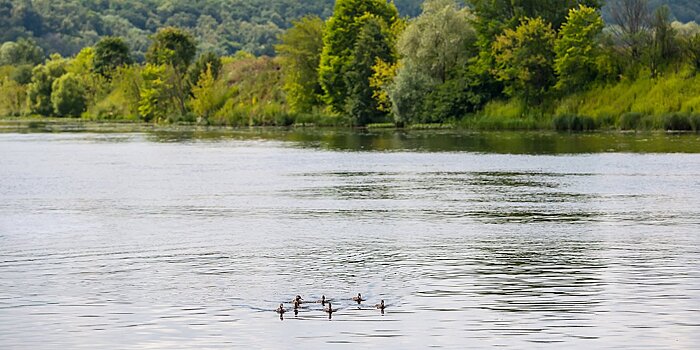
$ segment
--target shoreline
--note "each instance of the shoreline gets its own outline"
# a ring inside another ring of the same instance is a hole
[[[483,128],[470,126],[458,123],[440,124],[419,124],[400,127],[391,123],[371,124],[363,127],[349,126],[334,126],[318,125],[309,123],[284,126],[266,125],[237,126],[221,125],[209,125],[182,122],[174,123],[152,123],[122,119],[99,120],[76,118],[14,117],[0,117],[0,133],[29,131],[30,132],[141,132],[157,131],[164,132],[170,131],[175,132],[197,131],[212,132],[267,130],[272,131],[293,131],[297,130],[320,131],[328,130],[337,131],[376,132],[429,132],[488,133],[497,133],[501,132],[526,134],[531,133],[572,134],[591,134],[644,135],[656,134],[683,135],[698,135],[700,131],[653,129],[641,129],[625,130],[617,128],[604,128],[588,130],[558,130],[554,128]]]

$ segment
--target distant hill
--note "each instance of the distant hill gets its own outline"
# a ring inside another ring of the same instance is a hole
[[[332,14],[334,0],[109,0],[0,0],[0,42],[13,41],[21,37],[34,37],[47,52],[58,52],[64,55],[74,54],[82,48],[94,44],[101,36],[114,35],[125,37],[139,57],[149,45],[148,36],[161,27],[172,26],[186,28],[198,38],[201,50],[212,50],[220,54],[230,54],[242,49],[258,55],[275,53],[273,47],[278,34],[290,26],[291,21],[308,14],[314,14],[326,18]],[[414,16],[419,13],[421,0],[395,0],[403,15]]]
[[[101,36],[114,35],[126,38],[137,59],[141,59],[149,44],[148,37],[160,27],[173,26],[185,28],[197,37],[201,51],[213,51],[219,54],[231,54],[242,49],[257,55],[273,55],[277,36],[290,26],[291,21],[308,14],[314,14],[326,18],[332,14],[334,0],[0,0],[0,43],[24,37],[32,37],[48,52],[58,52],[64,55],[73,55],[83,47],[94,44]],[[681,21],[700,21],[700,0],[650,0],[651,5],[669,4],[676,18]],[[402,15],[414,16],[420,13],[421,0],[394,0]]]

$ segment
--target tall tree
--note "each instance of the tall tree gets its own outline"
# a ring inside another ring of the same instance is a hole
[[[493,55],[495,59],[495,76],[506,84],[505,92],[509,95],[523,98],[526,105],[541,103],[544,96],[555,82],[554,69],[554,42],[556,35],[550,24],[539,18],[525,18],[515,30],[506,29],[503,34],[497,37],[493,45]]]
[[[612,28],[617,38],[629,52],[632,58],[640,61],[643,49],[649,39],[650,24],[651,24],[648,5],[648,0],[612,0],[609,6],[609,10],[614,24]]]
[[[133,63],[132,62],[129,51],[129,48],[122,38],[116,37],[103,37],[95,46],[93,64],[95,72],[109,78],[116,68]]]
[[[187,111],[186,101],[189,93],[190,86],[184,77],[196,54],[196,44],[192,36],[188,33],[180,29],[172,27],[168,27],[161,30],[154,36],[152,44],[147,53],[147,62],[153,65],[158,65],[165,66],[164,72],[165,74],[164,79],[165,83],[169,88],[165,90],[169,98],[175,102],[180,111],[181,115],[185,115]]]
[[[467,66],[469,60],[477,55],[476,33],[471,24],[473,17],[468,8],[460,8],[454,0],[429,0],[423,4],[423,13],[409,24],[399,39],[398,47],[399,55],[402,57],[396,78],[388,88],[397,123],[438,121],[431,118],[441,118],[426,108],[425,103],[431,94],[439,90],[438,86],[463,74],[462,69]],[[447,102],[441,100],[441,105]]]
[[[388,3],[384,0],[337,0],[335,6],[333,14],[328,20],[323,41],[324,45],[320,60],[319,77],[320,84],[324,91],[324,99],[334,112],[343,113],[346,109],[347,100],[351,87],[346,84],[346,76],[349,71],[359,34],[366,23],[358,19],[371,15],[384,22],[388,28],[392,26],[399,20],[398,12],[393,3]]]
[[[601,56],[600,43],[599,39],[604,27],[604,23],[599,11],[582,5],[578,8],[570,10],[567,20],[563,25],[555,44],[556,58],[554,64],[558,79],[556,87],[561,91],[568,92],[584,89],[598,77],[598,61]]]
[[[195,57],[196,53],[196,43],[193,36],[181,29],[173,27],[168,27],[158,31],[153,38],[153,42],[148,51],[146,57],[148,63],[157,64],[167,64],[172,66],[181,74],[185,73]]]
[[[352,117],[355,125],[363,126],[373,122],[380,122],[386,114],[380,110],[377,100],[374,98],[375,92],[369,81],[374,73],[373,69],[377,61],[388,62],[394,58],[394,49],[388,38],[391,34],[384,21],[372,15],[367,15],[360,20],[364,23],[359,33],[345,79],[346,84],[349,88],[346,103],[346,113]]]
[[[681,53],[680,46],[676,38],[677,32],[672,26],[670,9],[666,6],[660,6],[654,13],[652,21],[653,40],[649,49],[648,57],[649,65],[652,77],[656,77],[660,72],[674,61],[679,60]]]
[[[280,44],[276,46],[276,51],[281,58],[285,78],[284,89],[291,112],[297,113],[306,112],[321,103],[320,99],[323,94],[323,90],[319,82],[318,69],[319,69],[321,53],[323,49],[323,38],[324,22],[318,16],[309,16],[293,22],[292,27],[280,36]]]
[[[44,64],[35,67],[32,72],[32,77],[27,89],[27,102],[30,112],[46,116],[53,115],[54,110],[51,98],[54,81],[66,73],[66,60],[56,53]]]

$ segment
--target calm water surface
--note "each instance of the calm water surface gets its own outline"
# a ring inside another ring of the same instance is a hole
[[[509,134],[369,137],[364,135],[199,135],[151,132],[122,134],[80,133],[0,133],[0,349],[248,348],[287,348],[324,349],[332,345],[349,348],[571,348],[694,349],[700,342],[700,156],[697,136],[513,136]],[[340,310],[329,319],[318,304],[310,304],[297,315],[288,312],[283,320],[272,310],[298,293],[310,301],[327,295]],[[370,300],[361,309],[349,299],[358,292]],[[389,306],[384,315],[370,307],[383,298]]]

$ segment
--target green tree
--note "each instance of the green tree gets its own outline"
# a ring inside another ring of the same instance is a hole
[[[362,126],[374,122],[381,121],[386,114],[380,110],[378,103],[375,97],[375,90],[370,84],[370,79],[374,73],[374,66],[379,61],[388,62],[393,60],[394,53],[390,38],[391,34],[384,21],[372,15],[367,15],[361,20],[366,23],[360,30],[345,78],[345,83],[349,88],[345,112],[353,118],[353,124]]]
[[[22,38],[15,42],[4,42],[0,48],[0,65],[36,65],[40,63],[44,60],[44,51],[31,39]]]
[[[158,122],[165,119],[167,108],[165,101],[165,92],[167,85],[164,76],[166,73],[166,66],[162,65],[148,64],[143,69],[141,73],[142,79],[142,86],[139,93],[140,97],[138,105],[138,110],[139,114],[144,121],[154,121]]]
[[[95,45],[93,63],[94,71],[99,74],[108,78],[110,78],[115,69],[121,66],[128,65],[132,63],[129,51],[129,48],[122,38],[118,37],[104,37]]]
[[[52,86],[51,100],[55,115],[62,117],[74,117],[79,116],[85,111],[86,105],[85,89],[81,82],[81,80],[72,73],[67,73],[55,80]]]
[[[651,44],[647,56],[652,77],[656,77],[667,67],[675,61],[678,61],[681,56],[681,50],[680,45],[677,39],[677,34],[672,25],[670,9],[666,6],[660,6],[654,13],[651,24],[653,35]]]
[[[446,116],[438,116],[425,105],[429,99],[438,97],[430,95],[439,91],[439,86],[459,77],[470,60],[477,55],[476,33],[471,24],[472,16],[468,8],[460,8],[454,0],[431,0],[424,3],[424,12],[418,17],[411,21],[399,39],[398,46],[399,54],[402,58],[395,82],[388,87],[397,123],[416,122],[434,122],[446,118]],[[445,100],[447,94],[441,94],[441,103],[451,103]]]
[[[66,73],[66,60],[56,53],[44,64],[35,67],[32,72],[32,78],[27,88],[27,102],[30,112],[46,116],[52,115],[54,111],[53,105],[51,101],[52,91],[54,81]]]
[[[292,27],[280,36],[280,44],[276,46],[276,50],[282,61],[284,76],[284,89],[290,110],[295,113],[307,112],[315,106],[321,105],[320,97],[324,94],[320,84],[318,73],[321,53],[323,49],[323,38],[324,22],[317,16],[308,16],[294,22]]]
[[[577,9],[570,10],[567,21],[561,28],[554,50],[556,54],[554,66],[558,79],[556,88],[561,91],[568,92],[585,89],[591,82],[595,81],[599,74],[598,67],[601,54],[599,38],[605,25],[599,11],[582,5]]]
[[[158,31],[153,38],[153,42],[146,55],[148,63],[159,65],[166,64],[173,66],[181,75],[185,73],[195,57],[196,53],[196,42],[190,34],[181,29],[172,27],[168,27]]]
[[[192,66],[189,70],[189,83],[193,86],[197,84],[202,74],[209,70],[210,70],[214,80],[218,79],[222,68],[222,62],[220,57],[216,53],[209,51],[199,56],[199,57]]]
[[[494,73],[497,79],[505,83],[505,92],[510,96],[522,97],[527,105],[540,103],[551,86],[555,83],[554,66],[554,43],[556,35],[550,24],[546,23],[542,18],[525,18],[515,30],[506,29],[503,34],[498,36],[493,44],[493,55],[496,64]]]
[[[366,23],[360,18],[366,18],[370,15],[385,23],[385,27],[392,27],[399,19],[398,12],[393,3],[388,3],[384,0],[337,0],[335,6],[333,14],[327,22],[323,41],[324,45],[320,60],[319,76],[320,84],[324,91],[324,100],[330,107],[332,111],[340,113],[346,111],[348,97],[353,86],[347,86],[347,77],[354,59],[354,54],[359,35]],[[395,58],[387,62],[391,63],[395,61]]]
[[[190,102],[193,112],[197,115],[199,123],[207,123],[210,117],[218,110],[222,107],[226,100],[227,90],[225,86],[215,77],[211,64],[210,63],[202,73],[197,83],[192,89],[192,93],[193,97]]]
[[[0,78],[0,116],[18,116],[23,113],[26,100],[26,88],[9,77]]]
[[[193,60],[196,54],[196,44],[192,36],[186,32],[180,29],[172,27],[161,29],[154,37],[153,42],[147,53],[147,62],[153,65],[164,66],[165,71],[163,79],[164,83],[168,88],[166,90],[167,97],[175,102],[179,109],[179,114],[184,115],[187,113],[186,102],[189,92],[189,85],[184,76]]]

